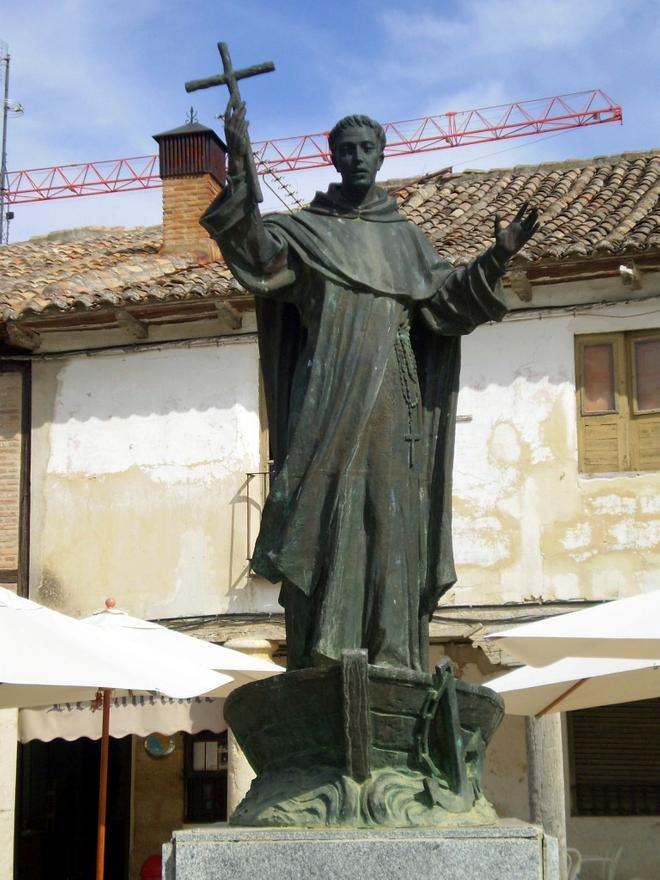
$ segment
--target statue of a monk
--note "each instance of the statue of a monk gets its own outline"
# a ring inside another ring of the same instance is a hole
[[[384,157],[385,135],[381,125],[365,116],[349,116],[338,122],[329,135],[330,154],[342,181],[317,194],[308,207],[295,213],[261,216],[245,178],[246,159],[250,147],[244,103],[230,98],[224,123],[228,150],[228,185],[203,216],[201,223],[217,241],[233,274],[256,298],[260,356],[266,397],[274,475],[252,561],[253,571],[281,585],[281,602],[285,610],[289,670],[338,661],[343,649],[366,649],[371,664],[426,671],[429,621],[440,596],[455,582],[451,537],[451,482],[461,337],[486,321],[500,321],[507,310],[499,282],[507,261],[534,233],[538,214],[524,205],[506,228],[495,216],[495,245],[469,264],[455,269],[438,255],[421,230],[399,213],[395,199],[374,184]]]

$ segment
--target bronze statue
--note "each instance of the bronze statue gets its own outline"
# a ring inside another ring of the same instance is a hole
[[[495,245],[467,266],[455,268],[440,258],[419,228],[398,213],[396,201],[374,183],[382,162],[386,136],[378,123],[364,116],[350,116],[338,122],[328,137],[332,160],[342,179],[298,213],[261,216],[245,176],[251,154],[244,103],[232,96],[226,109],[225,129],[229,160],[228,185],[200,221],[219,243],[226,262],[242,285],[256,295],[261,361],[266,393],[274,476],[252,562],[255,572],[282,584],[281,601],[285,609],[290,670],[339,660],[342,649],[367,649],[370,664],[424,670],[427,665],[428,622],[439,598],[455,581],[451,542],[451,478],[461,337],[485,321],[500,320],[506,311],[499,282],[506,263],[536,230],[537,212],[524,205],[506,228],[495,218]]]
[[[229,160],[227,186],[205,213],[201,222],[219,243],[226,262],[242,286],[256,295],[260,358],[265,387],[274,475],[252,561],[255,572],[280,583],[287,630],[288,673],[236,689],[225,702],[224,715],[258,776],[230,821],[236,825],[396,827],[495,822],[497,817],[480,789],[485,749],[503,715],[502,699],[487,688],[455,680],[447,658],[428,674],[428,624],[439,598],[455,581],[451,541],[451,481],[461,336],[487,321],[500,320],[507,311],[499,282],[506,264],[536,230],[537,212],[524,205],[505,228],[495,216],[495,245],[466,266],[455,268],[439,257],[421,230],[398,212],[396,201],[374,183],[384,158],[385,134],[378,123],[364,116],[346,116],[329,132],[329,151],[341,179],[299,212],[261,216],[244,103],[236,80],[272,69],[270,62],[234,72],[226,44],[218,44],[225,74],[187,84],[190,89],[225,83],[231,91],[224,122]]]

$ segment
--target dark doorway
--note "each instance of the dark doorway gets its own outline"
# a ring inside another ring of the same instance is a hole
[[[88,880],[95,875],[100,742],[82,738],[71,743],[60,739],[47,743],[35,741],[20,747],[17,792],[16,880]],[[109,880],[127,880],[129,865],[131,737],[110,740],[105,878]]]

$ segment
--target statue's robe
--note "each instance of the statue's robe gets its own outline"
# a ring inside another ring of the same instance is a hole
[[[289,669],[338,660],[343,649],[366,648],[371,663],[422,670],[426,668],[429,620],[441,595],[455,582],[451,537],[451,482],[461,337],[483,322],[501,319],[506,311],[499,280],[503,270],[489,251],[465,267],[454,268],[439,257],[421,230],[398,212],[396,201],[381,190],[356,210],[334,185],[302,211],[259,218],[244,181],[238,178],[213,203],[200,221],[217,241],[235,278],[256,296],[260,355],[266,398],[274,474],[252,560],[253,571],[282,586],[281,601],[285,609]]]

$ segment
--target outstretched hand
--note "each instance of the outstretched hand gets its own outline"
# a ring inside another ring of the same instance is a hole
[[[248,131],[248,122],[246,118],[246,104],[242,101],[238,101],[230,97],[224,117],[225,137],[228,155],[228,171],[230,176],[238,176],[244,172],[251,147]]]
[[[529,203],[525,202],[521,207],[510,224],[504,227],[502,226],[499,215],[495,214],[495,244],[493,252],[496,259],[503,264],[519,251],[539,228],[538,217],[538,208],[534,207],[528,210]]]

